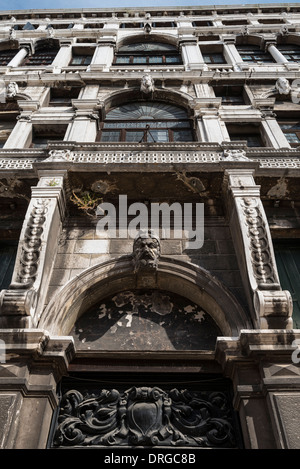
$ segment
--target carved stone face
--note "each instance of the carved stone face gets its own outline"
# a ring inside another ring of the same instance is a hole
[[[154,91],[154,83],[152,77],[149,75],[145,75],[142,77],[141,84],[141,91],[145,93],[149,93]]]
[[[289,94],[291,88],[289,82],[286,78],[282,78],[282,77],[278,79],[275,86],[279,93],[282,94]]]
[[[133,253],[134,271],[136,272],[142,269],[157,269],[159,257],[160,257],[160,245],[159,240],[155,237],[149,234],[149,236],[147,237],[140,236],[135,240],[133,248]]]

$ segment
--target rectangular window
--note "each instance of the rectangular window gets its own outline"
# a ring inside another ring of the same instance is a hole
[[[214,87],[214,90],[216,97],[221,97],[222,99],[222,104],[225,105],[241,105],[245,104],[244,95],[244,90],[243,86],[235,86],[225,85],[223,86],[218,86]]]
[[[276,45],[277,49],[281,52],[288,61],[293,62],[299,62],[300,60],[300,47],[296,45]]]
[[[16,54],[17,54],[18,50],[12,49],[13,50],[0,51],[0,66],[6,66],[13,58]]]
[[[239,53],[243,61],[253,63],[261,62],[266,63],[274,63],[275,59],[267,52],[265,52],[258,47],[258,46],[239,45],[237,46],[236,46]]]
[[[285,136],[288,141],[292,147],[298,147],[300,144],[300,121],[281,121],[280,120],[279,125]]]
[[[50,93],[50,97],[49,106],[57,106],[55,107],[64,106],[71,106],[72,102],[72,99],[77,99],[81,88],[79,87],[72,87],[71,89],[63,88],[51,88]]]
[[[226,63],[225,59],[222,53],[204,53],[203,56],[204,62],[210,64],[222,64]]]
[[[51,65],[54,59],[58,52],[58,49],[48,49],[50,50],[46,50],[38,51],[31,56],[26,57],[26,58],[22,65],[25,66],[44,66]]]
[[[252,124],[246,125],[232,124],[228,123],[226,125],[231,141],[246,141],[248,147],[261,147],[265,146],[260,132],[260,126],[250,125]]]
[[[91,62],[92,57],[90,56],[73,56],[73,57],[69,65],[89,65]]]
[[[57,125],[52,128],[47,126],[37,126],[33,127],[33,134],[32,139],[31,148],[47,148],[49,142],[54,141],[59,141],[63,140],[67,127],[66,125]]]

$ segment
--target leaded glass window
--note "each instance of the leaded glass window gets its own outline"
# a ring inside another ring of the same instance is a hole
[[[193,135],[189,118],[185,110],[179,107],[157,102],[149,103],[129,103],[116,108],[110,111],[101,126],[101,130],[98,139],[103,142],[116,142],[120,141],[135,142],[157,142],[184,141],[193,141]]]
[[[127,64],[132,65],[147,64],[152,65],[175,64],[181,64],[182,62],[180,54],[179,54],[176,46],[169,44],[148,42],[150,43],[136,43],[127,45],[120,47],[116,55],[114,62],[115,65],[122,65]]]

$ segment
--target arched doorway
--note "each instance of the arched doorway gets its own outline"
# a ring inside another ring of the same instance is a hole
[[[215,346],[218,335],[236,335],[238,329],[247,327],[248,322],[240,306],[222,284],[206,271],[192,264],[164,257],[160,258],[157,271],[149,276],[141,276],[132,269],[132,257],[124,256],[89,269],[68,283],[52,300],[44,313],[39,326],[48,329],[52,327],[51,334],[71,335],[75,341],[76,356],[70,365],[69,374],[60,383],[60,402],[49,441],[49,446],[58,448],[73,447],[138,447],[155,448],[164,446],[168,448],[237,448],[241,446],[238,417],[232,406],[231,381],[224,377],[215,356]]]

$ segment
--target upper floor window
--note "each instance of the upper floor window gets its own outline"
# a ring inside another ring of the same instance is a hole
[[[282,53],[287,60],[291,62],[300,62],[300,46],[292,44],[281,44],[283,45],[278,45],[276,46],[278,50]]]
[[[31,56],[27,56],[22,65],[25,66],[42,66],[51,65],[54,59],[58,52],[58,48],[43,48],[38,50],[33,54]]]
[[[252,124],[245,124],[241,125],[237,123],[226,123],[226,125],[231,141],[246,141],[248,147],[261,147],[265,146],[262,138],[260,126]]]
[[[275,61],[271,54],[262,50],[261,50],[259,46],[251,45],[237,45],[236,47],[241,57],[244,62],[255,63],[263,62],[264,63],[274,63]]]
[[[226,63],[226,61],[222,53],[220,52],[214,52],[208,53],[210,52],[204,52],[203,55],[204,62],[210,64],[222,64]]]
[[[64,87],[58,88],[51,88],[50,93],[49,107],[50,106],[71,106],[72,104],[72,99],[77,99],[81,88],[79,87],[66,88]]]
[[[95,50],[93,47],[89,46],[81,46],[81,45],[77,47],[73,47],[72,54],[72,58],[69,64],[71,66],[86,66],[90,64]]]
[[[65,133],[67,129],[67,125],[62,124],[52,125],[54,126],[39,125],[33,126],[31,148],[47,148],[49,142],[63,140]]]
[[[280,120],[279,123],[280,127],[289,143],[292,147],[296,147],[300,146],[300,121],[292,120]]]
[[[4,50],[0,51],[0,66],[6,66],[13,58],[17,53],[19,51],[12,49],[8,50]]]
[[[163,43],[145,42],[143,43],[136,43],[127,45],[120,47],[115,57],[114,64],[119,65],[141,65],[146,64],[150,65],[175,64],[180,64],[182,63],[180,54],[179,54],[176,46]]]
[[[232,25],[232,26],[237,25],[247,25],[248,23],[249,22],[245,19],[238,19],[236,20],[232,19],[230,20],[222,20],[223,25],[227,26]]]
[[[101,126],[101,130],[97,140],[104,142],[116,142],[121,141],[142,143],[143,142],[150,142],[193,141],[193,135],[191,127],[191,123],[185,110],[179,107],[159,102],[143,103],[135,102],[137,103],[129,103],[116,108],[108,112],[106,119]]]
[[[221,85],[214,87],[214,90],[216,97],[221,97],[223,101],[221,101],[223,105],[241,105],[245,104],[244,95],[244,90],[243,86],[235,85]]]

